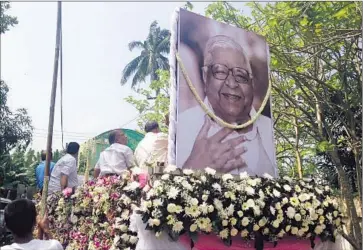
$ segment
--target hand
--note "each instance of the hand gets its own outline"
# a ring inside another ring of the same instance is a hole
[[[241,156],[247,149],[243,147],[235,148],[240,144],[245,141],[245,137],[242,136],[235,138],[222,142],[225,138],[234,131],[225,127],[214,135],[208,138],[208,133],[210,129],[211,125],[210,119],[206,115],[205,121],[196,139],[192,150],[190,155],[182,168],[199,169],[203,169],[207,167],[213,168],[219,172],[229,172],[239,167],[241,167],[245,164]]]

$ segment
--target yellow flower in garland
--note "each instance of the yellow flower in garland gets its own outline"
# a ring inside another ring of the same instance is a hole
[[[196,221],[199,228],[204,231],[211,226],[211,220],[208,218],[198,218],[200,219],[196,219],[198,220]]]
[[[236,236],[238,234],[238,230],[236,228],[232,228],[230,233],[232,237]]]
[[[249,232],[247,230],[243,230],[241,233],[241,237],[244,238],[246,238],[248,236]]]
[[[219,236],[223,239],[227,239],[229,235],[229,230],[227,229],[222,230],[219,234]]]
[[[198,226],[196,224],[192,224],[190,227],[190,232],[195,232],[197,230]]]
[[[173,231],[178,233],[184,228],[183,226],[183,222],[179,221],[175,222],[175,223],[172,228]]]

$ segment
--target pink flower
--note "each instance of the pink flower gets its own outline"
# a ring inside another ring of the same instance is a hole
[[[142,188],[147,184],[148,178],[148,174],[144,173],[140,173],[142,174],[138,175],[138,179],[140,184],[140,188]]]
[[[65,197],[67,198],[71,196],[73,191],[72,188],[65,188],[62,192]]]

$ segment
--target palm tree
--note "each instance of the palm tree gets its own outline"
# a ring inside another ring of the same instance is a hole
[[[122,74],[121,84],[124,85],[129,79],[133,75],[132,83],[131,84],[131,88],[135,89],[141,82],[145,82],[146,77],[150,75],[150,81],[158,80],[158,77],[156,73],[157,69],[169,70],[169,65],[167,55],[170,49],[170,34],[169,30],[164,29],[160,29],[156,20],[150,26],[149,33],[145,41],[133,41],[128,44],[129,50],[131,51],[136,48],[141,49],[140,55],[135,58],[124,67]]]

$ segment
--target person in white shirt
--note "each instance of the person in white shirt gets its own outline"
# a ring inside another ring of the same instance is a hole
[[[95,178],[107,175],[113,175],[111,174],[121,175],[123,171],[128,170],[133,164],[133,153],[131,149],[127,146],[127,138],[125,134],[120,130],[113,130],[109,135],[109,142],[110,146],[103,151],[100,155],[100,157],[95,167],[94,174]]]
[[[198,105],[179,114],[177,126],[177,146],[176,157],[178,167],[196,169],[203,169],[210,166],[219,172],[236,174],[245,171],[249,174],[261,176],[266,173],[272,176],[277,176],[272,123],[271,118],[260,115],[255,123],[241,130],[234,130],[223,128],[209,117],[201,107]],[[204,53],[204,65],[202,69],[202,76],[206,98],[204,102],[213,113],[226,122],[233,124],[242,124],[250,120],[257,113],[252,105],[254,93],[251,65],[241,46],[229,37],[219,35],[209,39],[206,45]]]
[[[11,232],[14,238],[14,243],[10,245],[4,246],[1,247],[1,250],[64,250],[60,242],[56,240],[42,240],[33,238],[33,231],[36,224],[36,211],[35,204],[30,200],[24,199],[20,199],[12,202],[6,206],[4,213],[6,226]],[[48,234],[48,227],[46,217],[38,224],[38,237],[43,239],[43,232],[47,238],[51,238],[50,234]]]
[[[150,161],[154,161],[162,163],[165,163],[167,159],[168,135],[160,131],[159,124],[155,121],[151,121],[146,123],[145,128],[145,132],[146,132],[145,136],[139,143],[135,150],[135,164],[140,168],[147,172],[147,166],[144,164]],[[166,116],[166,121],[168,124],[168,116]]]
[[[80,146],[77,142],[70,142],[67,146],[67,151],[66,149],[67,154],[62,157],[55,165],[51,174],[49,183],[48,194],[51,194],[55,192],[61,191],[68,187],[71,188],[78,186],[77,164],[78,154]]]

